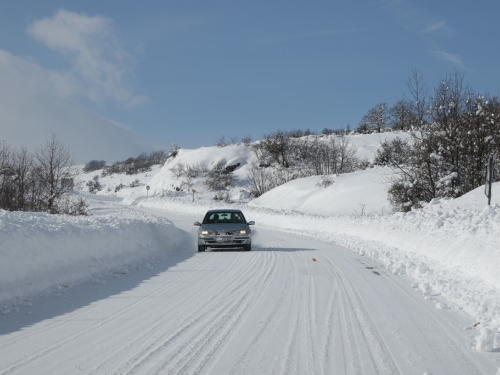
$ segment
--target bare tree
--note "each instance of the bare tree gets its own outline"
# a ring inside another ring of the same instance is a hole
[[[277,163],[281,166],[285,168],[289,168],[289,158],[290,146],[291,142],[290,137],[286,132],[282,131],[278,131],[270,135],[266,136],[263,142],[266,150]]]
[[[63,179],[68,179],[72,177],[71,168],[72,164],[72,157],[71,153],[57,138],[54,133],[49,141],[48,139],[45,144],[41,146],[35,154],[35,165],[40,183],[41,191],[46,210],[51,213],[57,213],[57,200],[64,196],[67,192],[62,183]]]
[[[2,149],[0,153],[0,207],[4,209],[11,210],[13,209],[12,204],[14,193],[13,182],[13,178],[14,174],[13,167],[12,153],[9,148],[3,145]]]
[[[244,146],[248,146],[250,145],[252,141],[252,137],[249,135],[247,135],[242,138],[241,142]]]
[[[253,162],[247,174],[247,177],[251,185],[250,189],[253,196],[256,197],[260,196],[266,192],[270,190],[269,176],[265,169],[260,167]]]
[[[346,173],[354,171],[356,168],[357,159],[356,156],[356,148],[353,147],[348,137],[340,137],[338,144],[339,151],[338,160],[338,173]]]
[[[375,106],[368,110],[368,111],[363,117],[361,121],[360,126],[365,126],[369,128],[374,129],[380,133],[383,128],[388,124],[390,118],[389,113],[389,107],[387,103],[380,103]]]
[[[428,87],[425,85],[423,75],[421,72],[416,69],[414,69],[411,76],[407,80],[407,87],[409,91],[409,94],[405,96],[405,98],[416,117],[416,121],[414,125],[418,127],[422,126],[423,124],[427,122],[429,103],[428,95],[429,91]]]
[[[19,152],[16,153],[13,162],[13,168],[16,178],[14,181],[16,192],[16,209],[22,211],[31,208],[29,202],[29,193],[32,186],[32,180],[34,179],[33,172],[33,157],[26,148],[22,148]]]
[[[389,111],[392,117],[391,126],[393,130],[408,130],[417,123],[419,122],[415,113],[410,105],[407,101],[400,99],[391,107]]]
[[[266,150],[265,145],[263,141],[258,141],[250,145],[252,151],[256,157],[257,160],[259,164],[259,166],[263,166],[267,164],[267,158],[268,154]]]

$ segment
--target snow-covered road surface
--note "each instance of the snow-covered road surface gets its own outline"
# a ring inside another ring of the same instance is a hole
[[[339,247],[282,232],[268,230],[256,227],[252,252],[229,251],[198,253],[176,253],[166,262],[151,269],[137,270],[102,284],[94,283],[83,284],[62,295],[36,300],[33,306],[25,306],[17,313],[0,317],[0,374],[400,374],[494,374],[500,365],[498,353],[482,353],[474,351],[471,330],[463,329],[469,323],[459,311],[439,310],[408,286],[408,280],[385,272],[366,259]],[[166,216],[184,230],[192,232],[194,218],[170,213]]]

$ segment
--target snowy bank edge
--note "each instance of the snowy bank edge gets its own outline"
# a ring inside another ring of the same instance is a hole
[[[73,217],[35,213],[28,213],[0,211],[0,229],[2,240],[0,244],[0,310],[4,313],[9,312],[12,307],[36,297],[53,293],[89,280],[102,281],[102,278],[115,273],[127,273],[129,269],[146,267],[164,260],[173,252],[181,248],[190,248],[184,244],[190,243],[189,235],[176,227],[168,220],[137,212],[121,206],[116,212],[80,217]]]

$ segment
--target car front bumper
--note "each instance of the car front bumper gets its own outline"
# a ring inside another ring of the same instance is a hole
[[[241,247],[245,245],[251,245],[251,240],[250,236],[199,236],[198,239],[198,246],[204,246],[212,248],[228,248]]]

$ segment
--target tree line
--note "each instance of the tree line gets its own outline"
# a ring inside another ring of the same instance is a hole
[[[419,96],[414,96],[413,113],[409,122],[411,138],[407,142],[397,138],[391,142],[383,142],[375,160],[376,164],[391,166],[397,176],[391,179],[388,194],[392,206],[398,211],[409,211],[412,207],[416,208],[421,207],[423,202],[429,202],[433,199],[447,197],[456,198],[484,184],[487,161],[490,155],[500,156],[500,102],[498,97],[476,91],[465,83],[463,74],[457,72],[441,80],[435,88],[432,96],[428,94],[420,78]],[[498,181],[500,169],[497,162],[494,181]]]
[[[370,164],[365,160],[359,159],[356,155],[356,149],[352,145],[348,137],[342,134],[318,135],[310,133],[305,136],[295,130],[289,132],[285,131],[278,131],[264,136],[262,140],[255,142],[250,146],[258,162],[252,165],[247,175],[251,188],[252,195],[256,197],[276,187],[294,179],[316,175],[326,175],[346,173],[366,168]]]
[[[131,175],[151,171],[151,166],[165,163],[170,154],[163,150],[149,152],[149,154],[144,152],[136,157],[130,157],[123,161],[118,161],[108,165],[105,160],[91,160],[84,166],[83,171],[87,173],[102,169],[102,177],[113,174],[124,174]]]
[[[66,147],[54,135],[33,153],[24,148],[17,150],[4,146],[0,153],[0,209],[12,211],[27,211],[70,214],[75,215],[86,214],[86,205],[83,198],[72,195],[73,172],[72,167],[72,156],[70,150]]]

